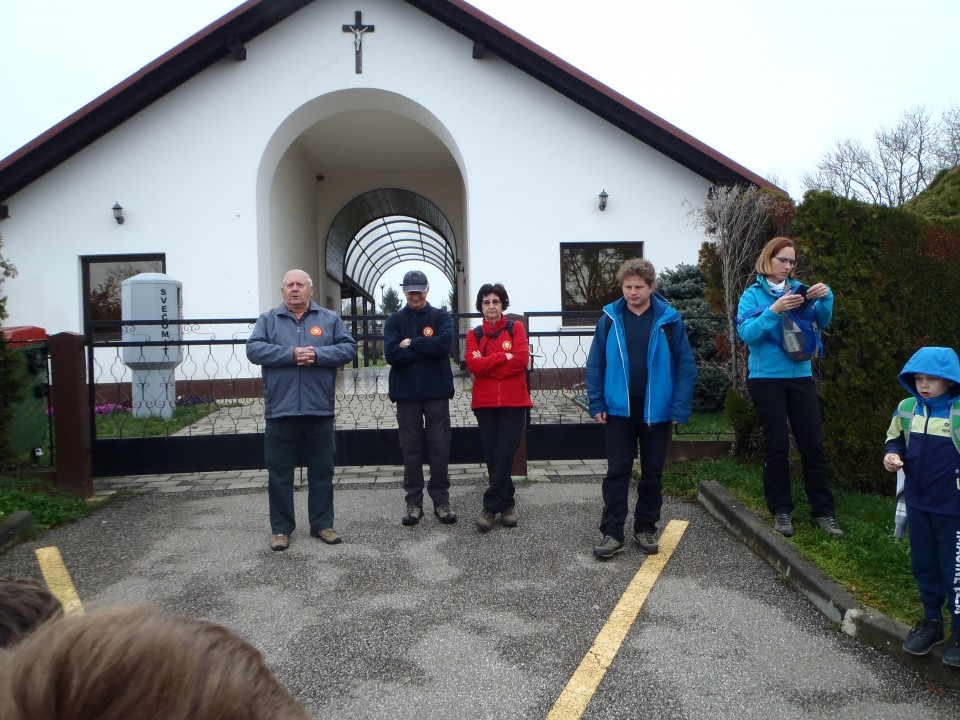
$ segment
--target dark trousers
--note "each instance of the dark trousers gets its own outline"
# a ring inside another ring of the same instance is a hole
[[[291,534],[296,526],[294,507],[294,472],[300,454],[305,457],[308,475],[308,516],[311,533],[334,526],[333,487],[335,452],[334,420],[333,416],[292,416],[266,420],[265,437],[265,462],[268,472],[268,494],[270,523],[273,534]]]
[[[790,446],[788,420],[800,455],[805,490],[814,517],[835,516],[834,499],[828,475],[826,454],[823,447],[820,404],[815,383],[812,378],[749,379],[748,386],[763,433],[763,457],[764,461],[763,480],[766,502],[771,514],[792,513],[794,509],[791,487],[788,456]]]
[[[600,528],[601,534],[612,536],[620,542],[624,542],[624,529],[628,508],[629,487],[639,442],[641,474],[637,487],[637,499],[634,511],[634,532],[655,533],[659,522],[662,504],[662,480],[667,444],[670,438],[671,424],[667,422],[648,425],[643,420],[642,403],[631,403],[631,416],[627,418],[608,415],[605,435],[608,469],[602,485],[604,505]]]
[[[449,482],[448,469],[451,436],[449,406],[449,399],[421,401],[396,401],[400,445],[404,467],[403,485],[406,503],[422,505],[424,486],[423,462],[425,445],[430,474],[427,491],[435,506],[449,504]]]
[[[907,505],[907,517],[910,540],[911,570],[918,587],[925,618],[941,620],[946,599],[951,625],[955,632],[960,632],[960,517],[935,514],[914,509]]]
[[[476,416],[483,449],[484,459],[488,469],[489,485],[483,496],[483,508],[495,514],[501,512],[505,509],[514,507],[515,488],[511,475],[511,469],[513,460],[520,443],[526,408],[505,408],[478,408],[474,410]]]

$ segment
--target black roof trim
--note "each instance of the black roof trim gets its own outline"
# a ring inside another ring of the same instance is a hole
[[[233,57],[231,49],[252,39],[315,0],[248,0],[123,81],[0,162],[0,199],[10,197],[175,88],[223,58]],[[412,5],[577,103],[708,180],[719,183],[747,183],[778,189],[774,185],[582,72],[462,0],[404,0]]]

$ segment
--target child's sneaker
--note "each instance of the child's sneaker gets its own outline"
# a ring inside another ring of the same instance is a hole
[[[942,658],[943,664],[955,667],[960,667],[960,628],[954,627],[951,632],[951,637],[944,651]]]
[[[944,642],[944,629],[942,620],[938,620],[923,618],[912,627],[902,646],[903,650],[914,655],[922,656],[927,654],[934,646]]]

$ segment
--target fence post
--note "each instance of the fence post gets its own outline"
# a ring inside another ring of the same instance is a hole
[[[49,337],[48,342],[52,370],[51,403],[53,408],[54,444],[56,467],[55,485],[85,500],[93,495],[91,440],[85,366],[84,336],[71,332],[62,332]]]

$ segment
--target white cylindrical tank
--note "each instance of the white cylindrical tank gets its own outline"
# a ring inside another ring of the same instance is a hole
[[[141,273],[121,282],[121,306],[123,325],[123,342],[162,342],[164,345],[130,346],[122,348],[123,363],[132,369],[132,412],[136,418],[159,417],[167,419],[172,417],[176,402],[176,386],[173,369],[182,362],[181,331],[180,320],[182,316],[182,283],[162,273]],[[143,321],[162,321],[157,324],[143,324]]]

